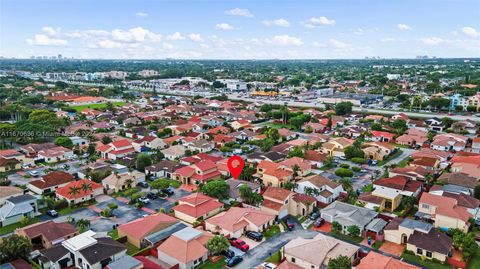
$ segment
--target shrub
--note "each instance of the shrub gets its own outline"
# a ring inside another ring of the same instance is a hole
[[[366,160],[364,158],[354,157],[356,158],[352,158],[351,161],[358,164],[366,164]]]
[[[353,166],[352,168],[351,166],[351,170],[355,172],[360,172],[361,170],[361,168],[356,166]]]
[[[345,163],[341,163],[343,164],[340,164],[340,167],[347,169],[351,166],[350,165]]]
[[[406,250],[405,249],[404,254],[410,255],[414,255],[416,254],[412,251],[410,250]]]
[[[350,170],[344,168],[340,168],[335,171],[335,175],[339,176],[340,177],[351,177],[353,176],[353,172]]]

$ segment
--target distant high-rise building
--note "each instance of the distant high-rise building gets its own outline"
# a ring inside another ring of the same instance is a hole
[[[62,59],[62,54],[58,54],[57,58],[60,59]]]

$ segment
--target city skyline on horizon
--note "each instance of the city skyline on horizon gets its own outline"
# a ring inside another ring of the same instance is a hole
[[[367,57],[379,57],[383,59],[410,59],[424,55],[441,58],[475,58],[479,56],[480,46],[480,24],[475,11],[480,9],[480,2],[472,0],[450,1],[395,1],[387,2],[368,0],[359,2],[345,1],[278,1],[220,1],[216,0],[194,1],[115,1],[116,6],[112,7],[113,1],[75,0],[67,3],[57,0],[35,1],[31,0],[7,1],[0,3],[0,56],[11,58],[29,58],[33,56],[55,56],[59,54],[69,58],[84,59],[119,59],[145,60],[149,59],[234,60],[308,60],[363,59]]]

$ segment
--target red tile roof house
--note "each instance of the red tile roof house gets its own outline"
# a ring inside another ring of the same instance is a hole
[[[389,174],[391,177],[399,175],[402,176],[409,178],[413,180],[421,181],[425,181],[425,175],[428,173],[432,173],[422,167],[409,166],[407,167],[403,167],[405,168],[398,167],[391,169],[390,168]]]
[[[205,229],[213,233],[218,233],[226,236],[239,238],[244,232],[249,231],[263,232],[264,231],[274,224],[276,215],[255,209],[251,208],[247,208],[231,207],[227,212],[222,212],[215,216],[210,218],[205,221]]]
[[[35,249],[50,248],[60,243],[65,240],[70,238],[76,236],[78,233],[77,229],[71,224],[67,222],[63,222],[57,223],[51,220],[49,221],[41,222],[17,229],[15,232],[18,235],[24,236],[28,238],[31,242]]]
[[[388,142],[392,143],[395,142],[394,139],[394,134],[388,132],[380,131],[371,131],[371,137],[367,136],[365,139],[369,141],[384,142]]]
[[[215,134],[212,140],[215,144],[215,147],[219,148],[225,145],[225,143],[231,142],[235,142],[236,140],[237,139],[228,135],[220,134],[216,135]]]
[[[297,172],[297,176],[303,176],[307,175],[312,172],[312,166],[310,162],[302,158],[298,157],[293,157],[280,162],[279,164],[288,168],[293,171],[295,166],[298,166],[299,170]]]
[[[300,215],[304,216],[308,215],[313,212],[313,209],[316,203],[316,199],[310,196],[304,194],[296,193],[290,191],[282,188],[276,187],[268,187],[263,194],[264,200],[261,206],[261,210],[268,213],[278,216],[278,219],[282,219],[289,214],[295,216]]]
[[[56,197],[59,199],[65,199],[70,205],[75,204],[81,203],[93,199],[97,196],[103,194],[103,188],[101,184],[85,179],[80,180],[71,182],[64,186],[56,189]],[[86,191],[82,189],[82,185],[90,185],[91,189],[86,190]]]
[[[373,186],[377,189],[377,188],[382,189],[389,189],[404,196],[409,197],[414,197],[418,198],[421,193],[422,189],[423,183],[415,180],[412,180],[406,177],[402,176],[394,176],[387,178],[379,179],[373,182]]]
[[[159,260],[168,265],[169,266],[165,268],[193,269],[208,260],[208,251],[206,247],[206,244],[213,235],[207,232],[202,231],[189,227],[187,227],[173,234],[157,248]]]
[[[425,219],[429,219],[434,221],[434,226],[444,229],[453,228],[453,229],[457,228],[467,233],[470,225],[469,220],[473,215],[469,212],[467,208],[459,205],[457,200],[453,198],[444,196],[436,195],[424,192],[419,201],[419,209],[416,215]]]
[[[44,150],[40,150],[37,155],[37,159],[44,159],[46,163],[62,161],[69,159],[67,158],[74,155],[74,154],[72,150],[64,147],[58,146]]]
[[[31,191],[36,194],[46,194],[54,191],[58,188],[64,186],[70,182],[74,181],[75,179],[71,174],[61,171],[53,171],[48,174],[43,176],[42,179],[34,180],[27,184],[27,188]]]
[[[101,154],[102,158],[115,160],[118,158],[123,157],[131,153],[135,153],[135,149],[129,139],[122,139],[109,143],[111,144],[104,145],[97,148],[97,149]]]
[[[25,154],[28,158],[33,158],[37,157],[38,152],[42,150],[46,150],[47,149],[56,147],[56,145],[52,143],[45,143],[41,144],[28,144],[20,147],[19,151],[20,151]]]
[[[440,164],[438,159],[426,157],[419,157],[421,158],[417,158],[408,165],[416,167],[421,167],[427,170],[431,174],[435,173],[439,167],[439,163]]]
[[[210,160],[205,160],[207,161],[202,161],[194,164],[177,169],[172,175],[173,179],[180,181],[183,184],[192,184],[199,185],[200,183],[204,183],[211,180],[220,179],[221,175],[216,164]]]
[[[180,199],[178,205],[172,208],[174,211],[174,216],[186,222],[191,224],[197,221],[204,220],[217,214],[224,209],[224,204],[220,202],[216,199],[197,192]]]
[[[132,142],[132,145],[137,152],[141,152],[142,148],[155,149],[163,149],[167,147],[167,144],[160,138],[148,135],[140,139],[136,140]]]
[[[135,246],[140,249],[151,244],[144,239],[147,237],[163,230],[167,229],[180,222],[178,219],[162,213],[158,213],[156,214],[150,215],[143,218],[133,220],[133,221],[123,224],[118,227],[118,235],[121,237],[126,236],[129,243]],[[184,224],[180,226],[185,227]]]

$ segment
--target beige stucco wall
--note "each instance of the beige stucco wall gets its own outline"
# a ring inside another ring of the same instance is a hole
[[[426,250],[423,250],[423,256],[428,259],[432,259],[435,258],[441,261],[445,261],[447,257],[446,255],[437,252],[433,252],[432,254],[432,258],[427,257],[426,254]],[[406,249],[414,252],[417,256],[422,256],[417,254],[417,247],[411,244],[407,244],[407,245]]]

